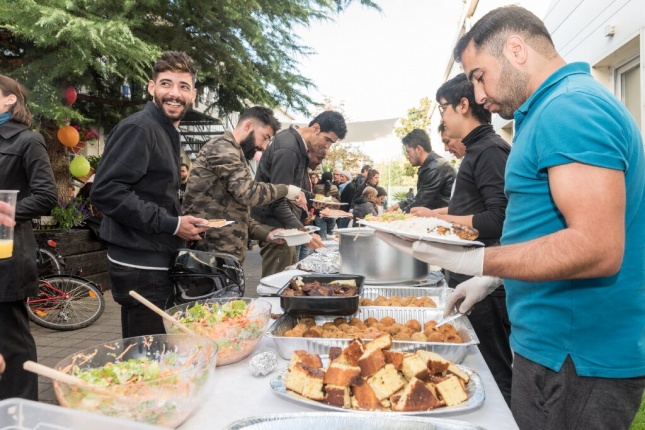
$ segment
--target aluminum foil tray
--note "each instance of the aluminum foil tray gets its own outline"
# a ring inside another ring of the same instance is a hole
[[[458,405],[442,407],[424,411],[408,411],[404,412],[392,411],[372,411],[368,412],[373,418],[373,420],[379,420],[383,417],[401,416],[410,415],[419,416],[436,415],[447,413],[463,412],[477,408],[485,402],[485,391],[480,377],[474,370],[458,365],[461,370],[469,375],[470,380],[466,386],[468,397],[467,401]],[[349,412],[355,412],[352,410],[309,399],[287,389],[284,383],[284,378],[288,372],[288,367],[285,367],[271,382],[271,387],[274,393],[279,396],[298,403],[322,409]],[[328,357],[324,356],[321,359],[325,368],[328,364]],[[365,427],[355,427],[356,428],[374,428],[371,426]],[[342,429],[354,427],[345,427],[343,425]]]
[[[344,348],[349,344],[352,338],[330,338],[288,337],[283,335],[298,323],[301,316],[289,314],[284,314],[271,325],[265,334],[274,340],[278,354],[284,359],[289,360],[295,350],[305,350],[311,353],[325,355],[329,353],[329,348],[333,346]],[[445,358],[459,364],[465,359],[469,345],[479,345],[479,341],[469,320],[464,316],[452,322],[464,342],[457,344],[453,343],[425,342],[394,340],[391,349],[410,352],[420,349],[436,352]],[[404,323],[411,319],[417,319],[422,325],[431,320],[439,321],[443,314],[443,309],[425,308],[405,308],[367,307],[360,308],[356,314],[346,317],[348,321],[355,317],[364,320],[369,317],[380,319],[386,316],[392,316],[397,322]],[[327,322],[331,322],[338,317],[330,316],[314,316],[317,325],[321,325]]]
[[[416,297],[425,297],[427,296],[433,299],[439,309],[445,308],[446,299],[448,295],[452,290],[446,286],[433,286],[427,287],[405,286],[380,286],[366,285],[363,289],[363,293],[362,298],[368,298],[374,300],[376,297],[381,296],[388,298],[393,297],[398,297],[405,298],[409,296]],[[375,308],[381,308],[379,305]],[[431,308],[422,308],[425,309],[433,309]]]
[[[280,414],[250,417],[239,420],[229,424],[224,430],[300,430],[310,428],[343,429],[356,429],[367,428],[375,430],[481,430],[481,427],[466,422],[427,417],[402,416],[398,415],[394,416],[380,413],[377,420],[373,413],[359,412],[326,412],[317,412]]]

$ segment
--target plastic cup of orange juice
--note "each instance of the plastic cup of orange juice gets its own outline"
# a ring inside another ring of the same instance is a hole
[[[16,190],[0,190],[0,259],[8,258],[12,257],[13,253],[14,225],[15,213],[18,191]]]

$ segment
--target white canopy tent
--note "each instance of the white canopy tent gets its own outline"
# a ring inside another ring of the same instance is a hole
[[[359,143],[372,141],[389,136],[393,133],[393,129],[395,124],[399,118],[392,118],[379,120],[348,122],[347,125],[348,130],[346,137],[339,142],[348,143]],[[303,127],[308,125],[308,123],[290,122],[283,122],[283,127],[285,128],[292,125]]]

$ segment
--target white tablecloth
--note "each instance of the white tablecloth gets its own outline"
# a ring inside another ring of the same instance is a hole
[[[277,396],[270,387],[270,380],[276,376],[277,372],[289,363],[279,357],[277,370],[264,377],[253,377],[247,368],[250,357],[237,363],[217,368],[215,375],[215,385],[211,397],[204,402],[193,416],[180,427],[181,430],[221,429],[231,422],[247,417],[280,413],[312,412],[321,411]],[[472,346],[467,356],[462,364],[476,371],[481,377],[485,392],[486,399],[481,407],[466,412],[439,414],[432,417],[470,422],[488,430],[501,430],[518,428],[479,350]],[[275,351],[273,340],[264,337],[252,355],[269,350]],[[280,313],[279,298],[261,298],[272,303],[274,312]]]

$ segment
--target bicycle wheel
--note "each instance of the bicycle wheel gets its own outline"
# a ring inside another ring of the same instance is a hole
[[[63,264],[62,259],[56,252],[41,246],[37,247],[37,258],[38,278],[40,279],[45,276],[52,275],[63,274],[62,268]]]
[[[58,330],[74,330],[89,326],[101,316],[105,308],[105,300],[101,291],[93,282],[79,276],[70,276],[50,275],[39,280],[39,296],[28,298],[26,303],[30,320],[39,325],[48,328]]]

